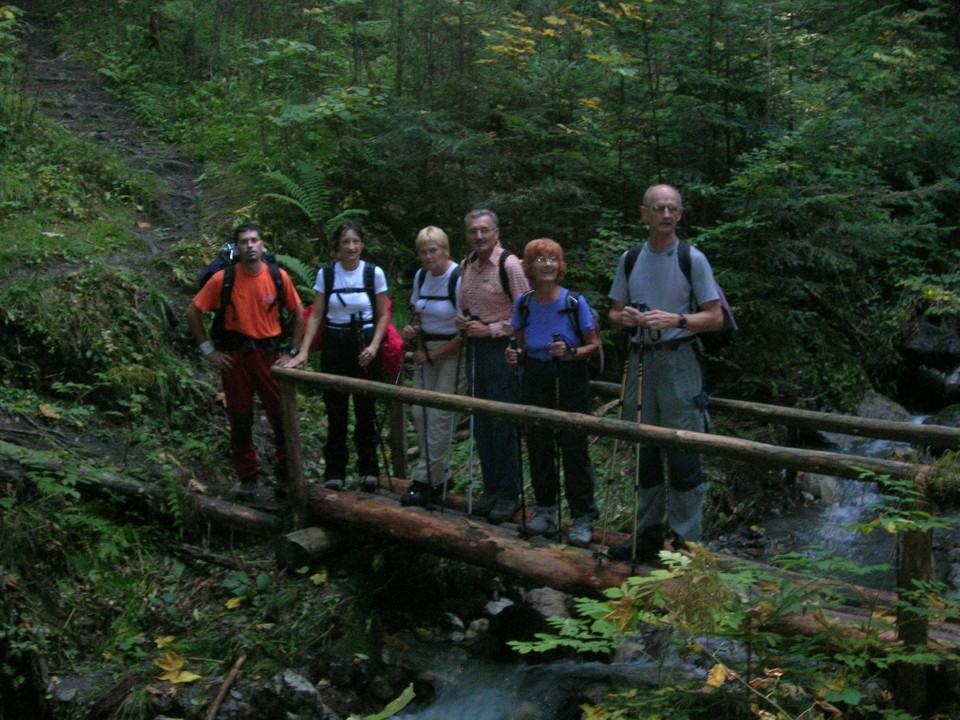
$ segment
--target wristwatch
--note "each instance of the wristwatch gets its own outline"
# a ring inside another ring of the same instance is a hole
[[[567,352],[568,350],[568,355],[571,357],[575,357],[577,353],[579,346],[569,345],[568,344]]]
[[[680,312],[679,317],[677,324],[677,329],[687,329],[687,318]]]
[[[295,346],[291,346],[288,350],[287,352],[291,357],[295,357],[299,352],[299,348]]]

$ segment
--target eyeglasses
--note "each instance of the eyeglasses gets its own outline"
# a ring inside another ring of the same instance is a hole
[[[535,263],[539,265],[560,265],[560,259],[556,257],[550,256],[537,256],[535,259]]]
[[[497,230],[497,228],[481,227],[475,227],[467,229],[467,234],[470,236],[486,236],[492,233]]]
[[[675,214],[682,211],[683,208],[672,204],[658,204],[656,205],[647,207],[658,215],[663,215],[667,213]]]

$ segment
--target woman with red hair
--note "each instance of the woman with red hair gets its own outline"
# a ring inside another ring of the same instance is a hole
[[[588,359],[599,350],[599,330],[585,298],[572,293],[559,284],[567,269],[561,246],[555,240],[542,238],[529,242],[524,250],[523,269],[534,288],[517,299],[511,324],[516,329],[517,349],[507,349],[507,361],[522,368],[521,401],[525,404],[571,412],[590,413]],[[594,521],[599,515],[594,498],[594,471],[589,457],[587,437],[579,433],[550,430],[529,426],[526,432],[535,502],[534,516],[526,525],[527,533],[554,537],[559,531],[559,464],[556,460],[558,449],[562,458],[565,494],[573,522],[567,538],[568,544],[585,547],[591,542]]]

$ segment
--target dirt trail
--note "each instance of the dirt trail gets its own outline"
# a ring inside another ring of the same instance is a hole
[[[131,228],[131,232],[141,239],[154,255],[166,252],[174,242],[197,233],[198,203],[201,192],[196,183],[201,170],[196,163],[180,154],[174,147],[152,136],[148,130],[137,122],[120,101],[112,97],[105,89],[100,79],[65,53],[58,53],[43,39],[41,29],[31,34],[28,52],[28,86],[41,112],[49,118],[66,126],[77,136],[111,148],[122,153],[131,171],[151,173],[162,181],[165,191],[151,207],[144,208],[143,222]]]

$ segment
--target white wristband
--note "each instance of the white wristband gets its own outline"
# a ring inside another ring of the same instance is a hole
[[[209,357],[214,351],[214,348],[211,342],[205,341],[198,346],[200,351],[205,357]]]

